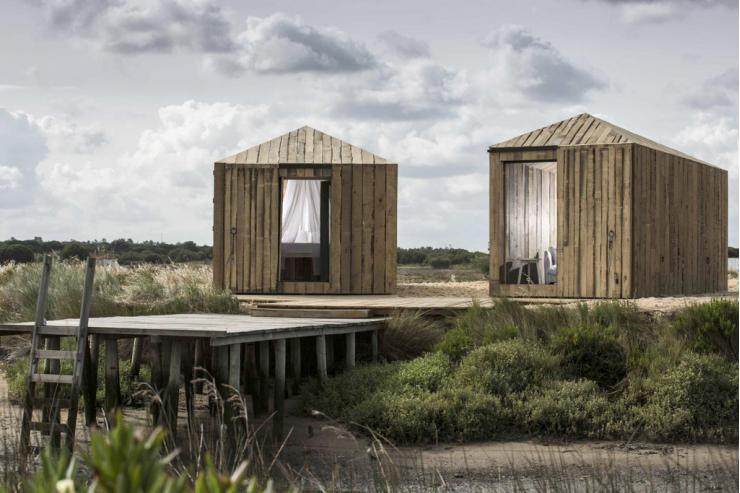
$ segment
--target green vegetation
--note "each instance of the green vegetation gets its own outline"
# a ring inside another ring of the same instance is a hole
[[[4,264],[9,262],[22,263],[32,262],[34,259],[34,252],[28,246],[15,244],[5,245],[0,244],[0,264]]]
[[[727,300],[712,300],[711,302],[692,306],[681,312],[675,321],[673,326],[688,340],[692,350],[701,353],[720,353],[732,360],[738,360],[738,304]]]
[[[424,247],[407,249],[403,248],[397,248],[397,261],[399,265],[428,265],[435,269],[446,269],[455,266],[466,266],[487,274],[489,269],[488,254],[481,252],[473,252],[463,249],[447,247],[443,248]]]
[[[128,265],[146,263],[160,264],[199,261],[210,261],[212,257],[212,247],[204,245],[200,246],[191,241],[176,243],[155,242],[151,241],[135,242],[130,239],[117,239],[110,242],[104,239],[88,241],[45,241],[39,237],[29,240],[20,240],[13,238],[6,241],[0,241],[0,265],[12,261],[19,263],[32,261],[47,253],[56,253],[63,259],[71,259],[76,258],[83,261],[89,254],[116,258],[121,265]]]
[[[203,265],[172,265],[164,266],[142,265],[128,268],[114,267],[98,267],[96,271],[93,302],[91,315],[96,317],[198,312],[203,313],[239,313],[239,303],[230,294],[213,288],[210,267]],[[0,321],[22,321],[33,320],[41,270],[41,264],[12,264],[0,267]],[[79,317],[84,275],[84,264],[76,260],[62,261],[56,260],[53,265],[49,288],[47,320]],[[22,398],[28,366],[28,361],[26,356],[0,361],[0,368],[5,374],[11,400],[18,401]],[[122,399],[130,403],[138,385],[129,378],[129,362],[123,353],[120,364]],[[105,372],[101,366],[97,375],[102,379]],[[143,366],[141,378],[145,378],[148,368]]]
[[[55,456],[49,447],[42,453],[40,466],[31,477],[17,483],[0,486],[0,491],[31,493],[45,493],[55,491],[62,493],[72,493],[85,491],[101,493],[151,492],[156,493],[253,493],[273,491],[272,483],[268,482],[265,488],[261,487],[255,477],[246,478],[247,464],[243,463],[230,474],[224,474],[217,470],[208,456],[203,459],[202,467],[188,474],[177,474],[172,463],[178,452],[166,454],[165,440],[167,434],[159,428],[147,433],[142,430],[137,430],[125,422],[119,413],[116,424],[108,433],[97,431],[92,434],[90,452],[84,455],[81,461],[70,459],[65,452]]]
[[[738,436],[737,302],[719,301],[684,309],[672,320],[652,320],[640,314],[630,302],[603,302],[571,308],[557,307],[527,307],[502,299],[491,310],[475,306],[452,321],[450,329],[439,340],[431,351],[412,360],[365,365],[331,379],[323,389],[313,385],[306,399],[306,409],[318,411],[355,427],[372,431],[400,443],[498,439],[519,436],[546,436],[576,438],[714,442],[733,443]],[[401,330],[410,332],[406,339],[422,338],[425,328],[416,333],[413,319],[391,321],[397,339]]]

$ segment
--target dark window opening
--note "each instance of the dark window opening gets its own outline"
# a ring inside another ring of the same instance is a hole
[[[298,179],[283,179],[281,185],[280,275],[282,281],[303,282],[327,282],[329,278],[329,214],[330,180]]]

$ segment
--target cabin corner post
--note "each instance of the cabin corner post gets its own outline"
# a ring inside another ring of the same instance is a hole
[[[224,236],[224,185],[225,175],[224,166],[215,162],[213,171],[214,177],[213,204],[214,217],[213,218],[213,241],[212,258],[213,282],[216,289],[225,289],[224,278],[224,246],[223,242]]]
[[[499,287],[501,282],[500,275],[502,262],[504,233],[503,228],[504,211],[503,190],[503,174],[502,163],[498,154],[494,150],[489,150],[489,292],[490,296],[497,296],[499,293]]]

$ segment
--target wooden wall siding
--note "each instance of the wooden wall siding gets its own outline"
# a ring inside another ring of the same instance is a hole
[[[556,171],[544,171],[525,163],[505,163],[504,168],[506,225],[505,258],[534,258],[537,254],[542,260],[548,247],[557,247],[557,225],[556,220],[557,202]]]
[[[727,171],[636,144],[634,148],[634,223],[632,253],[634,268],[633,290],[636,297],[661,295],[702,293],[724,291],[727,286]]]
[[[561,147],[556,150],[524,150],[517,152],[491,152],[491,295],[621,298],[631,295],[631,183],[632,179],[631,144]],[[557,160],[557,227],[558,279],[556,285],[536,285],[530,286],[502,284],[498,274],[504,261],[505,236],[504,205],[504,163],[520,161],[542,161]]]
[[[558,289],[560,296],[570,297],[622,298],[630,296],[631,272],[630,249],[632,200],[630,183],[632,178],[631,144],[620,145],[564,147],[558,150],[559,190],[559,230]]]
[[[383,294],[396,292],[396,237],[397,165],[365,150],[309,127],[303,127],[216,162],[214,173],[214,284],[239,293],[302,293]],[[328,282],[311,283],[281,282],[279,276],[280,179],[330,179],[330,269]]]

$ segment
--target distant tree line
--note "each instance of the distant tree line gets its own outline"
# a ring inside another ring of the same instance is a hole
[[[728,246],[728,258],[738,258],[739,256],[739,251],[738,247],[734,247],[730,246],[729,248]]]
[[[453,266],[469,266],[488,274],[489,266],[489,257],[487,253],[470,251],[464,249],[448,247],[440,248],[427,247],[413,248],[399,248],[397,250],[397,261],[399,265],[427,265],[433,268],[440,269],[449,268]]]
[[[205,245],[198,245],[191,241],[176,243],[170,243],[149,241],[135,242],[130,239],[79,241],[72,240],[68,241],[45,241],[39,237],[29,240],[19,240],[14,238],[4,241],[0,241],[0,264],[14,261],[19,263],[30,262],[46,253],[56,253],[63,259],[84,259],[91,255],[112,257],[117,259],[119,264],[126,265],[138,263],[153,263],[157,264],[170,262],[209,261],[212,257],[212,247]]]

